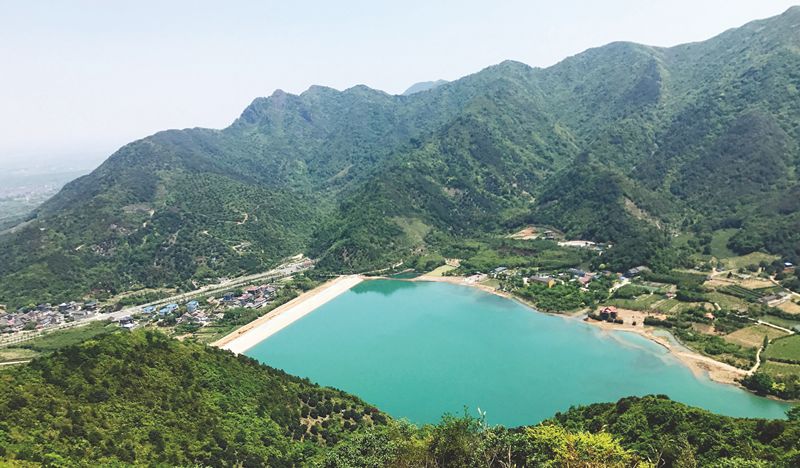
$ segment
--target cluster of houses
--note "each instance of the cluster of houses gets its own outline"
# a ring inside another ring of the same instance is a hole
[[[582,287],[586,287],[591,281],[597,277],[598,273],[588,272],[575,268],[571,268],[554,276],[545,274],[522,277],[523,285],[536,284],[540,284],[545,286],[550,289],[557,284],[569,281],[577,281]],[[492,270],[489,275],[493,278],[507,277],[513,273],[507,268],[501,266]],[[480,276],[486,277],[487,276],[479,273],[473,276],[476,281],[481,281]]]
[[[786,302],[790,299],[790,295],[786,292],[781,291],[777,293],[765,296],[759,299],[757,301],[770,307],[776,307]]]
[[[241,294],[230,292],[225,293],[222,297],[208,298],[203,305],[198,300],[192,300],[182,305],[172,303],[160,306],[146,306],[141,309],[142,314],[147,315],[154,319],[159,320],[169,317],[175,317],[177,324],[194,324],[202,326],[223,318],[225,314],[218,309],[239,307],[250,308],[261,308],[274,299],[277,291],[276,287],[267,284],[258,286],[250,286],[242,290]],[[125,317],[120,320],[120,327],[131,328],[136,326],[135,320],[130,317]]]
[[[276,287],[267,284],[258,286],[251,286],[244,289],[241,295],[237,296],[232,293],[227,293],[222,297],[221,301],[223,305],[230,307],[259,308],[264,306],[275,297],[276,291]]]
[[[0,333],[12,333],[25,330],[33,330],[56,326],[68,322],[83,320],[95,315],[98,311],[98,304],[93,301],[79,303],[74,302],[64,303],[54,306],[49,303],[40,304],[33,308],[24,307],[12,312],[7,312],[4,307],[0,309]]]

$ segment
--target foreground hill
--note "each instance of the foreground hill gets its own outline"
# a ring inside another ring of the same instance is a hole
[[[478,419],[446,417],[438,426],[420,428],[392,420],[355,397],[293,377],[242,356],[201,345],[176,341],[155,332],[121,332],[64,349],[19,368],[0,372],[0,459],[13,465],[29,462],[54,466],[141,465],[277,466],[512,466],[646,466],[696,466],[796,466],[800,459],[800,421],[745,420],[719,416],[658,397],[626,398],[617,403],[575,408],[535,427],[511,429],[487,426]]]
[[[337,271],[360,271],[383,267],[439,247],[445,241],[510,229],[532,222],[556,226],[572,236],[619,244],[605,258],[614,270],[675,256],[662,254],[672,234],[689,230],[702,234],[729,227],[741,228],[728,245],[739,253],[763,249],[795,262],[800,258],[800,178],[800,26],[800,7],[776,17],[747,24],[704,42],[665,48],[618,42],[582,53],[543,70],[508,61],[459,80],[405,96],[392,96],[360,85],[342,92],[315,86],[298,96],[280,92],[254,101],[231,126],[223,130],[192,129],[163,132],[125,146],[92,173],[69,184],[27,222],[0,236],[0,300],[17,306],[31,300],[56,302],[91,292],[99,295],[135,288],[171,285],[255,270],[302,249],[322,258],[321,267]]]

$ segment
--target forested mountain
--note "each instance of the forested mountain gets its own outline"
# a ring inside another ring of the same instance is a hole
[[[554,225],[570,235],[615,243],[607,258],[613,269],[648,262],[665,248],[671,235],[687,230],[707,232],[726,227],[742,227],[729,246],[742,253],[762,249],[796,261],[800,255],[800,91],[800,7],[776,17],[747,24],[704,42],[664,48],[617,42],[578,54],[544,70],[509,61],[422,92],[395,97],[360,85],[344,91],[315,86],[298,96],[280,92],[254,101],[231,126],[223,130],[192,129],[163,132],[125,146],[92,173],[67,185],[26,223],[0,235],[0,302],[58,301],[91,292],[99,294],[140,287],[184,284],[193,280],[257,270],[286,255],[304,251],[321,258],[320,266],[334,271],[359,271],[383,267],[436,248],[445,240],[508,230],[530,222]]]
[[[405,97],[406,96],[420,92],[430,90],[447,83],[447,81],[441,79],[434,81],[428,81],[416,83],[411,86],[402,93]]]
[[[493,427],[473,417],[446,417],[436,426],[417,427],[392,419],[357,398],[334,389],[324,388],[265,366],[249,358],[199,344],[177,341],[153,331],[119,332],[69,347],[15,369],[0,371],[0,464],[12,466],[272,466],[321,466],[325,467],[384,466],[430,467],[587,466],[629,467],[639,466],[788,467],[800,463],[800,423],[794,410],[789,421],[729,418],[673,402],[663,397],[625,398],[618,402],[574,408],[536,426],[516,428]]]

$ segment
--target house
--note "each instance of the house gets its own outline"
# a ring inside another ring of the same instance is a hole
[[[555,279],[551,277],[547,276],[534,276],[529,278],[529,281],[545,285],[549,288],[552,288],[556,283]]]
[[[81,320],[85,319],[89,317],[93,314],[90,310],[83,309],[83,310],[72,311],[70,314],[73,319],[77,321],[77,320]]]
[[[711,320],[714,320],[715,318],[715,316],[710,312],[708,312],[704,314],[704,318]]]
[[[604,307],[601,311],[599,315],[601,320],[608,321],[613,321],[617,319],[618,315],[617,309],[613,306]]]
[[[570,268],[566,271],[571,275],[579,278],[584,276],[587,274],[584,271],[576,268]]]
[[[173,312],[179,308],[178,304],[174,303],[172,303],[165,306],[165,307],[169,312]]]
[[[496,277],[501,274],[502,274],[508,271],[507,267],[500,266],[491,271],[491,275],[494,277]]]
[[[156,309],[155,306],[147,306],[142,308],[142,312],[145,313],[150,314],[154,313]]]
[[[565,241],[558,242],[558,245],[564,247],[588,248],[592,248],[596,246],[595,242],[584,240],[571,240]]]
[[[97,309],[98,305],[99,304],[95,301],[88,301],[84,303],[83,308],[84,310],[93,311]]]
[[[639,267],[632,268],[626,271],[625,276],[629,277],[630,278],[638,276],[643,273],[651,271],[648,267],[644,266],[637,266]]]
[[[199,305],[198,301],[194,300],[192,300],[186,304],[187,310],[187,311],[191,313],[196,311],[198,309]]]
[[[582,286],[586,286],[594,279],[594,275],[588,274],[586,274],[578,279],[578,280]]]
[[[466,278],[465,282],[468,283],[478,283],[484,281],[487,277],[488,276],[479,272]]]
[[[766,296],[764,296],[757,301],[770,307],[777,307],[785,302],[789,299],[789,295],[783,292],[775,294]]]
[[[70,305],[66,303],[62,303],[58,305],[58,310],[60,313],[64,313],[69,311],[70,309]]]
[[[234,293],[230,292],[223,294],[223,302],[232,302],[235,300],[235,296]]]

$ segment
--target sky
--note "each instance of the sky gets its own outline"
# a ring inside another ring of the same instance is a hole
[[[78,0],[0,0],[0,171],[32,165],[65,169],[93,167],[124,144],[164,129],[195,127],[222,128],[230,124],[255,97],[270,95],[276,88],[298,94],[314,83],[343,90],[360,83],[395,94],[420,81],[439,79],[453,80],[509,58],[543,68],[586,49],[622,39],[661,47],[702,40],[749,21],[781,14],[793,1],[765,0],[583,0],[472,0],[336,1]]]

